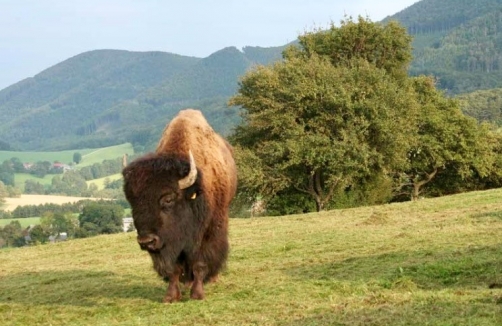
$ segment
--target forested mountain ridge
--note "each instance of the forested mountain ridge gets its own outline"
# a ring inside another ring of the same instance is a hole
[[[422,0],[394,15],[387,18],[383,21],[396,20],[406,26],[409,33],[413,36],[414,58],[409,71],[413,75],[423,74],[436,76],[439,80],[439,87],[454,95],[484,89],[502,87],[502,0]]]
[[[246,47],[242,52],[230,46],[202,59],[161,52],[134,52],[114,50],[97,50],[80,54],[45,70],[32,78],[26,79],[0,91],[0,140],[17,149],[58,149],[105,146],[127,141],[136,142],[147,141],[153,131],[160,132],[169,118],[180,109],[192,106],[202,108],[220,132],[229,131],[231,122],[238,119],[237,109],[226,108],[226,99],[236,91],[238,79],[248,68],[256,64],[266,64],[280,58],[283,47],[270,48]]]
[[[155,141],[167,121],[182,108],[191,107],[200,108],[217,131],[227,134],[239,120],[238,109],[226,105],[228,98],[235,94],[240,77],[253,65],[270,63],[280,59],[285,46],[271,47],[245,47],[241,51],[233,47],[225,48],[205,58],[188,57],[164,52],[134,52],[115,50],[98,50],[79,54],[43,71],[32,78],[25,79],[0,91],[0,149],[36,150],[58,150],[108,146],[128,142],[148,147]],[[422,0],[382,21],[396,20],[403,24],[413,37],[414,58],[409,69],[411,75],[435,75],[439,81],[438,86],[453,96],[479,90],[502,87],[502,0]]]

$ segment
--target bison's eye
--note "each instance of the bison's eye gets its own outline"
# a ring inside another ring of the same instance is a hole
[[[159,204],[162,210],[168,210],[174,206],[176,195],[173,193],[169,193],[171,194],[167,194],[161,197]]]

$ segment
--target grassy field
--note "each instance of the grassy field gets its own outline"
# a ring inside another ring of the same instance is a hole
[[[31,217],[29,218],[25,218],[5,219],[0,219],[0,227],[2,227],[8,224],[12,221],[16,220],[19,221],[22,227],[25,228],[31,225],[36,225],[40,223],[40,218],[38,217]]]
[[[28,173],[15,173],[15,175],[14,179],[16,187],[17,187],[23,191],[24,191],[25,184],[26,180],[31,180],[35,182],[37,182],[45,186],[46,185],[51,185],[52,181],[52,180],[56,175],[52,174],[48,174],[41,178]],[[62,177],[62,173],[58,176]]]
[[[0,151],[0,162],[16,157],[20,159],[23,163],[43,161],[47,161],[51,162],[58,161],[64,163],[69,163],[73,161],[73,156],[75,152],[79,152],[82,156],[82,161],[79,166],[91,165],[96,162],[100,163],[106,159],[114,159],[121,156],[126,153],[130,155],[133,154],[133,149],[131,143],[126,143],[124,144],[96,149],[81,149],[51,152],[27,152],[5,151]]]
[[[0,319],[3,325],[325,325],[502,325],[502,189],[405,203],[282,217],[269,217],[231,220],[230,227],[231,252],[227,268],[217,283],[206,285],[206,301],[191,301],[185,288],[183,302],[167,305],[161,303],[166,287],[152,270],[149,255],[139,250],[134,233],[102,236],[28,248],[0,250]]]
[[[0,162],[11,159],[11,158],[15,157],[19,158],[21,162],[26,163],[32,163],[40,161],[47,161],[51,162],[58,161],[64,163],[69,163],[73,161],[73,153],[78,152],[84,155],[92,152],[96,149],[80,149],[78,150],[72,150],[52,152],[29,152],[7,151],[0,151]]]
[[[96,163],[100,163],[106,159],[115,159],[121,157],[125,154],[132,155],[134,152],[132,145],[129,143],[125,143],[125,144],[114,146],[97,149],[90,152],[83,154],[82,152],[82,161],[76,166],[79,167],[88,166]]]
[[[98,188],[99,190],[104,189],[105,185],[105,180],[107,179],[110,181],[114,181],[122,178],[122,174],[120,173],[118,173],[116,174],[101,178],[87,181],[87,185],[90,186],[90,184],[95,184]]]
[[[42,161],[47,161],[51,162],[58,161],[65,163],[69,163],[73,161],[73,153],[78,152],[82,154],[82,159],[81,163],[77,165],[77,168],[82,167],[89,166],[95,163],[100,163],[104,160],[111,159],[115,159],[121,157],[125,154],[132,155],[134,151],[132,146],[129,142],[124,144],[96,149],[88,149],[53,152],[22,152],[0,151],[0,163],[13,157],[17,157],[24,163]],[[50,185],[54,174],[48,174],[43,179],[27,173],[15,173],[15,183],[23,192],[26,179],[27,180],[32,180],[43,185]],[[105,178],[89,181],[98,185],[98,187],[104,187],[102,184]],[[109,176],[110,180],[114,180],[119,177],[114,175]]]

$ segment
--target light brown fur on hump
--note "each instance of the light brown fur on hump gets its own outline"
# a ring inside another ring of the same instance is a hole
[[[191,150],[198,168],[202,173],[204,191],[209,191],[208,197],[211,201],[210,206],[214,208],[218,207],[220,208],[228,206],[235,193],[235,181],[236,177],[235,164],[232,155],[232,149],[228,143],[212,129],[200,111],[192,109],[187,109],[181,111],[165,128],[156,150],[157,153],[170,153],[188,159],[188,151]],[[219,171],[226,171],[225,175],[215,175]]]

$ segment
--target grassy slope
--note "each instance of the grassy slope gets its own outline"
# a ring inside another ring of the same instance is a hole
[[[217,283],[206,286],[207,299],[201,302],[188,300],[185,289],[183,302],[170,305],[160,304],[166,287],[152,270],[149,257],[136,246],[134,233],[103,236],[29,248],[0,250],[0,318],[4,325],[46,324],[59,325],[371,325],[502,325],[502,289],[489,289],[489,284],[502,284],[502,189],[426,200],[415,203],[405,203],[276,218],[231,219],[231,253],[227,268]]]
[[[109,159],[115,159],[121,157],[125,154],[131,155],[134,153],[132,145],[129,142],[124,144],[108,147],[97,149],[82,155],[82,161],[78,164],[77,168],[80,167],[87,166],[91,165],[95,163],[100,163],[104,160]]]
[[[131,143],[126,143],[124,144],[95,149],[81,149],[51,152],[28,152],[6,151],[0,151],[0,162],[11,159],[13,157],[19,158],[23,163],[43,161],[47,161],[51,162],[58,161],[64,163],[69,163],[73,161],[73,156],[76,151],[82,154],[82,162],[77,166],[84,166],[91,165],[97,162],[100,163],[106,159],[114,159],[126,153],[130,155],[133,154],[133,149]]]
[[[73,161],[73,154],[79,151],[82,155],[82,162],[76,168],[89,166],[95,163],[100,163],[104,160],[109,159],[115,159],[121,157],[125,154],[131,155],[134,153],[132,145],[129,143],[119,145],[96,149],[90,149],[54,152],[22,152],[0,151],[0,163],[13,157],[17,157],[23,162],[50,161],[48,162],[60,161],[66,163]],[[15,173],[15,182],[16,186],[23,190],[24,186],[26,180],[32,180],[40,183],[44,185],[50,185],[55,175],[50,174],[42,178],[26,173]],[[104,177],[103,180],[99,181],[100,179],[89,181],[95,183],[99,186],[104,181]],[[109,176],[112,181],[118,178],[115,175]]]
[[[96,149],[79,149],[77,150],[71,150],[51,152],[33,152],[5,151],[0,151],[0,162],[16,157],[20,159],[24,163],[32,163],[40,161],[47,161],[51,162],[58,161],[64,163],[69,163],[73,161],[73,155],[76,151],[84,155],[92,152]]]
[[[91,184],[95,184],[98,188],[100,190],[105,188],[105,181],[107,178],[110,182],[113,181],[118,180],[122,178],[122,174],[121,173],[117,173],[117,174],[110,175],[106,177],[101,178],[87,181],[87,185],[90,186]]]

